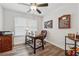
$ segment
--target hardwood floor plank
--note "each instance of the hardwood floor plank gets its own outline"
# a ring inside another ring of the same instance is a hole
[[[0,53],[0,56],[64,56],[65,52],[64,54],[64,50],[62,50],[62,49],[55,46],[49,43],[46,43],[45,48],[43,51],[42,48],[38,49],[37,48],[36,54],[33,54],[33,49],[27,45],[25,45],[23,44],[14,46],[13,50],[11,51],[6,52],[2,53]]]

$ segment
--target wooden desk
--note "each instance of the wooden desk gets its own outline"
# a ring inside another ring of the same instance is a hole
[[[68,37],[70,36],[66,36],[65,35],[65,55],[67,55],[66,51],[67,52],[66,48],[66,44],[68,44],[70,43],[67,43],[66,39],[67,40],[66,38],[68,38],[73,41],[74,41],[74,45],[75,51],[75,55],[76,57],[76,52],[77,42],[79,42],[79,35],[76,35],[76,38]],[[73,45],[73,44],[72,43],[72,45]]]
[[[36,49],[40,48],[40,47],[42,47],[42,49],[44,49],[44,42],[43,39],[41,38],[41,36],[38,37],[38,36],[30,36],[30,35],[26,35],[26,37],[25,37],[25,44],[27,44],[30,46],[34,49],[34,55],[36,53]],[[39,46],[36,46],[36,41],[37,39],[40,39],[42,43],[42,45]],[[31,40],[28,40],[28,38],[27,37],[31,38]],[[30,43],[30,41],[32,42]],[[32,43],[32,44],[31,44]]]

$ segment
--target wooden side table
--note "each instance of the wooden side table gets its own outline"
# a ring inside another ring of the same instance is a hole
[[[68,37],[70,36],[65,36],[65,55],[67,55],[67,52],[66,47],[67,49],[66,45],[74,45],[75,51],[75,56],[77,56],[76,51],[77,46],[77,42],[79,42],[79,35],[76,35],[76,38]],[[75,44],[67,43],[67,38],[75,42],[73,43]]]

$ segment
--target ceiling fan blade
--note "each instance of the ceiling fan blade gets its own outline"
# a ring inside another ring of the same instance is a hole
[[[30,4],[22,3],[17,3],[19,4],[28,6],[32,6]]]
[[[40,14],[41,14],[41,11],[38,9],[35,10]]]
[[[41,4],[37,4],[37,7],[47,7],[48,5],[48,3],[45,3]]]

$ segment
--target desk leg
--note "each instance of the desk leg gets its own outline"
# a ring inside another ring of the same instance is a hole
[[[36,40],[34,38],[34,55],[36,52]]]
[[[75,41],[75,57],[76,55],[76,39]]]
[[[65,39],[65,55],[67,55],[66,50],[66,36]]]
[[[27,36],[25,36],[25,44],[27,44]]]

